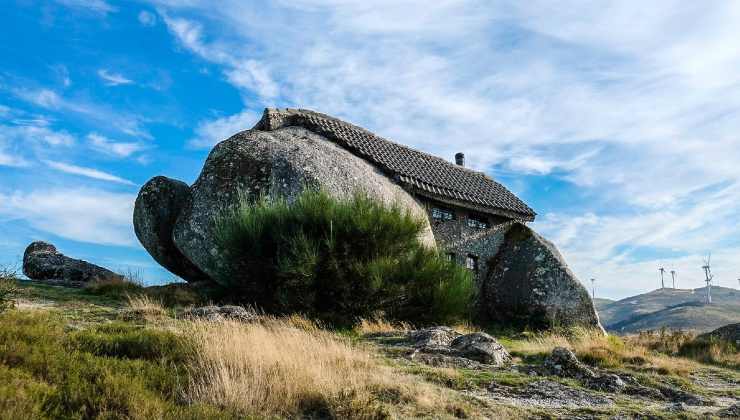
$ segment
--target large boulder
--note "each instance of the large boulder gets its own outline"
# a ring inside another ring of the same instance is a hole
[[[528,227],[520,223],[515,223],[507,232],[503,243],[498,253],[489,263],[490,268],[486,277],[482,282],[480,306],[485,318],[510,325],[540,329],[580,326],[597,328],[603,331],[592,301],[587,291],[568,267],[563,258],[555,246]]]
[[[199,280],[192,270],[184,270],[176,251],[211,279],[216,281],[228,259],[225,251],[218,246],[215,235],[215,221],[223,212],[236,206],[245,198],[253,199],[263,195],[294,200],[305,188],[320,188],[337,198],[348,198],[356,192],[364,192],[388,204],[395,203],[420,218],[426,224],[421,240],[430,247],[436,246],[423,206],[406,191],[370,163],[354,155],[331,140],[302,127],[263,124],[258,124],[259,129],[243,131],[216,145],[209,155],[200,175],[187,194],[182,186],[171,180],[152,180],[140,191],[136,207],[149,210],[138,212],[144,216],[134,218],[135,229],[142,243],[155,259],[187,281]],[[154,187],[164,191],[155,194]],[[160,212],[156,211],[159,205],[165,208]],[[178,214],[173,222],[174,213]]]
[[[92,280],[121,279],[123,276],[107,269],[82,260],[74,259],[59,253],[54,245],[39,241],[30,244],[24,252],[23,265],[23,273],[32,280],[42,281],[53,284],[81,287]]]
[[[148,181],[141,189],[135,203],[133,217],[136,236],[144,247],[157,262],[174,274],[190,282],[195,282],[209,279],[207,275],[185,257],[177,248],[172,239],[173,229],[182,208],[190,197],[190,187],[185,183],[162,176],[157,176]]]

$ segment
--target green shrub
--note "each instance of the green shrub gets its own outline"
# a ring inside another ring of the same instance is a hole
[[[398,206],[386,206],[359,192],[347,200],[336,200],[323,191],[306,190],[292,204],[280,199],[243,200],[237,209],[227,212],[217,220],[217,241],[226,256],[224,267],[219,274],[219,283],[265,311],[279,313],[300,312],[336,325],[349,325],[359,317],[367,317],[382,310],[389,319],[401,319],[419,322],[451,322],[465,317],[471,305],[474,290],[471,273],[425,247],[418,240],[425,224]]]

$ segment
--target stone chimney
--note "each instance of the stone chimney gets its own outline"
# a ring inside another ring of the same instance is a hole
[[[455,163],[460,166],[465,166],[465,157],[464,153],[460,152],[459,152],[455,154]]]

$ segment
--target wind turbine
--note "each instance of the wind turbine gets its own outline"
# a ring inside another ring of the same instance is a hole
[[[663,289],[665,288],[664,283],[664,275],[665,269],[662,267],[659,268],[659,269],[661,281],[661,289]]]
[[[675,270],[671,270],[670,272],[672,276],[673,288],[674,289],[676,289],[676,276],[677,272]]]
[[[590,280],[592,284],[592,299],[595,299],[595,283],[596,279],[595,278],[591,278]]]
[[[706,278],[705,282],[707,283],[706,294],[706,303],[711,305],[711,282],[713,278],[713,274],[711,272],[710,262],[711,258],[711,253],[709,253],[707,258],[704,261],[705,264],[702,267],[705,273],[705,278]]]

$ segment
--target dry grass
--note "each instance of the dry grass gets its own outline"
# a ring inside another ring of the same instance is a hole
[[[576,329],[567,334],[548,333],[536,334],[522,340],[515,340],[505,343],[512,354],[523,356],[542,356],[548,354],[556,347],[566,347],[572,349],[579,359],[589,364],[605,368],[623,368],[627,366],[633,367],[641,370],[652,371],[663,374],[675,374],[686,376],[697,368],[697,364],[693,361],[684,358],[672,357],[654,350],[642,343],[623,339],[613,335],[605,336],[600,330]]]
[[[160,302],[146,295],[127,295],[127,306],[120,312],[119,316],[122,320],[131,321],[137,321],[156,322],[168,317],[168,312]]]
[[[198,321],[188,324],[186,334],[196,342],[193,380],[189,387],[188,396],[190,400],[211,403],[237,410],[247,415],[291,417],[298,416],[310,416],[340,418],[385,418],[400,411],[406,416],[465,411],[464,404],[456,404],[448,391],[399,373],[376,357],[370,350],[356,346],[307,320],[296,316],[288,318],[263,318],[261,322],[248,324],[229,321],[216,323]]]
[[[638,334],[625,337],[625,342],[632,346],[638,346],[676,357],[685,357],[702,362],[738,369],[740,368],[740,353],[733,343],[717,339],[697,339],[696,333],[677,330],[672,331],[665,329],[655,331],[645,331]]]
[[[415,328],[410,323],[402,322],[394,322],[388,321],[381,317],[375,317],[370,319],[361,318],[354,328],[355,332],[361,335],[381,334],[401,332],[407,332],[412,330]]]

